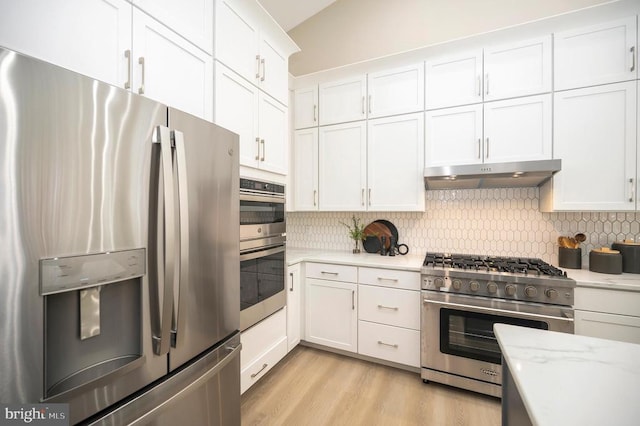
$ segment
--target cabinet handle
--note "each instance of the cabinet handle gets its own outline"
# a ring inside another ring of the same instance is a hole
[[[316,122],[317,120],[317,105],[314,104],[313,111],[313,121]]]
[[[485,156],[485,158],[489,158],[489,151],[490,141],[488,136],[486,139]]]
[[[138,90],[138,94],[144,94],[145,92],[145,62],[144,57],[139,57],[138,63],[141,65],[141,85]]]
[[[256,73],[255,77],[256,79],[260,78],[260,55],[256,55]]]
[[[313,205],[316,206],[317,206],[317,190],[314,190],[313,193]]]
[[[266,67],[265,60],[264,58],[260,60],[260,62],[262,66],[262,75],[260,79],[261,83],[263,81],[265,81],[266,71]]]
[[[478,146],[478,159],[482,158],[481,157],[481,138],[478,138],[477,144]]]
[[[386,343],[382,341],[379,340],[377,343],[380,345],[389,346],[389,347],[398,348],[398,344],[392,344]]]
[[[258,137],[255,138],[257,145],[257,153],[255,157],[255,160],[259,160],[260,158],[260,138]]]
[[[251,376],[250,376],[252,379],[259,375],[266,367],[267,369],[268,364],[266,363],[264,363],[260,369],[255,373],[251,374]]]
[[[482,84],[481,77],[479,74],[477,77],[477,96],[480,97],[482,96]]]
[[[635,190],[634,179],[630,177],[629,182],[631,187],[630,192],[629,202],[633,202],[634,200],[634,194]]]
[[[397,307],[390,307],[378,304],[377,307],[380,309],[385,309],[397,311],[400,309]]]
[[[361,205],[363,206],[365,205],[364,198],[365,190],[366,189],[362,188],[361,195]]]
[[[371,205],[371,190],[372,192],[371,188],[369,188],[368,193],[368,203],[370,207]]]
[[[372,112],[372,95],[369,95],[368,100],[368,111],[370,115]]]
[[[362,113],[364,116],[365,112],[365,98],[366,97],[362,96]]]
[[[321,270],[321,274],[332,275],[336,276],[340,274],[338,272],[322,271]]]
[[[396,282],[400,281],[398,279],[390,278],[381,277],[377,277],[378,280],[383,281],[381,280],[388,281]]]
[[[635,69],[635,46],[632,46],[630,49],[632,65],[631,64],[630,71],[632,71],[632,73]]]
[[[124,55],[127,60],[127,80],[124,85],[125,90],[126,89],[130,89],[131,87],[131,50],[125,50]]]
[[[352,310],[355,310],[355,292],[356,291],[352,290]]]
[[[289,290],[292,292],[294,290],[293,285],[293,273],[289,273],[291,280],[291,284]]]
[[[265,161],[266,149],[265,140],[263,139],[261,139],[260,142],[262,146],[262,156],[260,160],[261,161]]]
[[[488,96],[489,92],[489,75],[487,72],[485,75],[485,86],[486,92],[485,92]]]

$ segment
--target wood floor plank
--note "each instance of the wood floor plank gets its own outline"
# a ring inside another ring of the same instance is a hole
[[[418,374],[299,345],[265,376],[242,396],[242,425],[388,425],[499,426],[501,421],[500,400],[490,397],[433,383],[424,384]]]

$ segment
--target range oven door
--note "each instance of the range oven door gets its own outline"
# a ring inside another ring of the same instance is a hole
[[[570,333],[574,333],[573,308],[567,307],[521,302],[428,291],[423,291],[421,354],[421,367],[444,373],[501,385],[501,355],[498,343],[493,331],[493,324],[500,323]]]
[[[258,248],[240,253],[240,297],[241,301],[240,324],[241,332],[285,306],[286,302],[285,281],[285,245],[283,241],[280,245]]]

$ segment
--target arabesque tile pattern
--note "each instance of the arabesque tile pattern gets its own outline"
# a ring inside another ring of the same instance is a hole
[[[539,188],[510,188],[506,189],[450,190],[426,191],[426,212],[292,212],[287,215],[287,244],[293,247],[329,249],[350,251],[354,246],[347,234],[347,228],[339,222],[350,223],[353,214],[365,224],[377,219],[386,219],[395,224],[398,229],[400,242],[408,245],[412,253],[423,254],[428,251],[528,257],[538,257],[554,265],[558,265],[558,252],[557,237],[561,235],[571,236],[582,231],[588,238],[582,245],[583,265],[588,265],[588,253],[593,248],[608,246],[619,239],[640,239],[640,216],[634,212],[572,212],[542,213],[538,210]]]

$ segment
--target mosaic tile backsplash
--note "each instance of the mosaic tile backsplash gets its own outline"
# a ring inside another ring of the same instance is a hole
[[[583,267],[588,265],[589,251],[625,239],[639,240],[640,234],[640,214],[608,212],[572,212],[542,213],[538,210],[539,188],[511,188],[507,189],[451,190],[425,191],[426,201],[426,212],[290,212],[287,217],[287,245],[294,247],[352,251],[353,242],[348,236],[346,227],[339,222],[351,223],[351,216],[355,214],[365,225],[377,219],[388,219],[398,228],[400,242],[409,245],[410,253],[422,255],[428,251],[524,257],[537,257],[554,265],[558,266],[558,235],[572,236],[579,232],[585,233],[587,240],[581,245]]]

